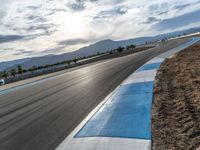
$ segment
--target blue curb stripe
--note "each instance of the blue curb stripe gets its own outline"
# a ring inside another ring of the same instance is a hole
[[[126,86],[122,87],[121,95],[116,95],[111,97],[99,110],[86,124],[79,132],[74,138],[89,137],[109,137],[128,138],[147,139],[151,139],[151,124],[150,120],[151,116],[151,110],[153,82],[144,82],[142,83],[138,83],[130,84]],[[148,91],[142,93],[142,89]]]
[[[152,93],[153,91],[153,87],[154,83],[153,81],[151,82],[143,82],[131,84],[127,84],[120,86],[120,88],[115,92],[114,96],[119,95],[129,95],[139,93]]]
[[[143,66],[139,69],[138,68],[137,72],[142,71],[148,70],[159,69],[159,68],[161,64],[161,62],[157,63],[155,63],[147,64]]]

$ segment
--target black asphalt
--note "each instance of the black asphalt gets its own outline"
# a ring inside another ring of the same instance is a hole
[[[171,41],[153,49],[122,57],[108,60],[77,69],[73,71],[65,73],[65,75],[57,78],[22,89],[11,92],[0,96],[0,150],[54,150],[62,141],[87,115],[92,109],[96,106],[112,91],[129,75],[148,60],[161,53],[177,46],[184,42],[185,40],[180,41]]]

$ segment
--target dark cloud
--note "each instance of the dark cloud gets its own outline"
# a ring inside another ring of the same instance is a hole
[[[180,12],[186,8],[190,6],[195,5],[200,3],[200,1],[196,2],[187,4],[179,5],[174,6],[174,9],[177,9],[177,11],[175,15],[176,15]]]
[[[24,55],[28,56],[34,53],[34,51],[27,50],[21,49],[20,49],[16,50],[16,52],[12,55]]]
[[[148,17],[146,21],[142,23],[145,24],[149,24],[161,21],[161,20],[154,17]]]
[[[53,54],[63,52],[63,49],[66,47],[64,46],[56,46],[58,47],[50,48],[46,49],[36,54],[40,55]]]
[[[161,15],[169,13],[169,11],[162,11],[164,12],[159,12],[158,15]]]
[[[192,4],[186,4],[182,5],[178,5],[174,6],[174,9],[180,9],[178,10],[183,9],[191,5]]]
[[[181,11],[187,7],[193,4],[185,4],[183,5],[177,5],[173,8],[178,10],[175,15],[176,15]]]
[[[71,46],[72,45],[83,44],[88,42],[88,40],[84,39],[72,39],[68,40],[65,40],[58,43],[60,45]]]
[[[30,15],[26,17],[26,19],[30,20],[30,21],[39,23],[43,23],[47,21],[47,19],[43,17],[35,15]]]
[[[122,15],[126,13],[127,13],[128,10],[126,8],[122,7],[123,8],[118,8],[116,9],[116,13]]]
[[[24,38],[25,38],[25,36],[17,35],[0,35],[0,43],[4,43],[9,42],[20,40]]]
[[[85,5],[84,0],[74,0],[76,1],[68,5],[69,8],[74,11],[81,11],[85,9]]]
[[[27,6],[26,8],[33,10],[37,10],[41,8],[41,5],[37,6]]]
[[[122,15],[126,14],[128,10],[124,7],[119,7],[117,8],[116,8],[112,10],[108,10],[99,12],[98,15],[93,18],[94,19],[101,19],[113,17],[118,15]]]
[[[168,29],[176,29],[187,26],[188,25],[196,23],[200,23],[200,19],[199,14],[200,14],[200,10],[199,10],[189,13],[176,17],[170,19],[166,19],[161,21],[155,25],[155,27],[158,31],[162,31]]]
[[[46,34],[49,35],[57,31],[57,25],[53,24],[34,24],[36,25],[31,25],[27,28],[25,30],[30,33],[37,32],[38,34],[38,31],[40,35]]]

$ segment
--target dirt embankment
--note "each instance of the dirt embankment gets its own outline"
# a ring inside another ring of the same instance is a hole
[[[153,145],[152,143],[153,150],[200,150],[200,43],[199,43],[186,49],[182,51],[172,58],[165,61],[161,66],[157,74],[156,79],[154,90],[154,98],[152,114],[152,125]]]

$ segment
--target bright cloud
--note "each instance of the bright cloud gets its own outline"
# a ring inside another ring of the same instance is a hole
[[[156,0],[152,1],[146,0],[58,0],[28,0],[24,1],[20,0],[0,0],[0,61],[5,61],[20,58],[37,56],[49,54],[56,54],[73,51],[79,48],[104,39],[111,39],[116,40],[132,38],[142,36],[152,36],[157,34],[195,27],[200,26],[200,20],[199,16],[200,12],[200,0],[189,0],[185,1],[179,0]]]

